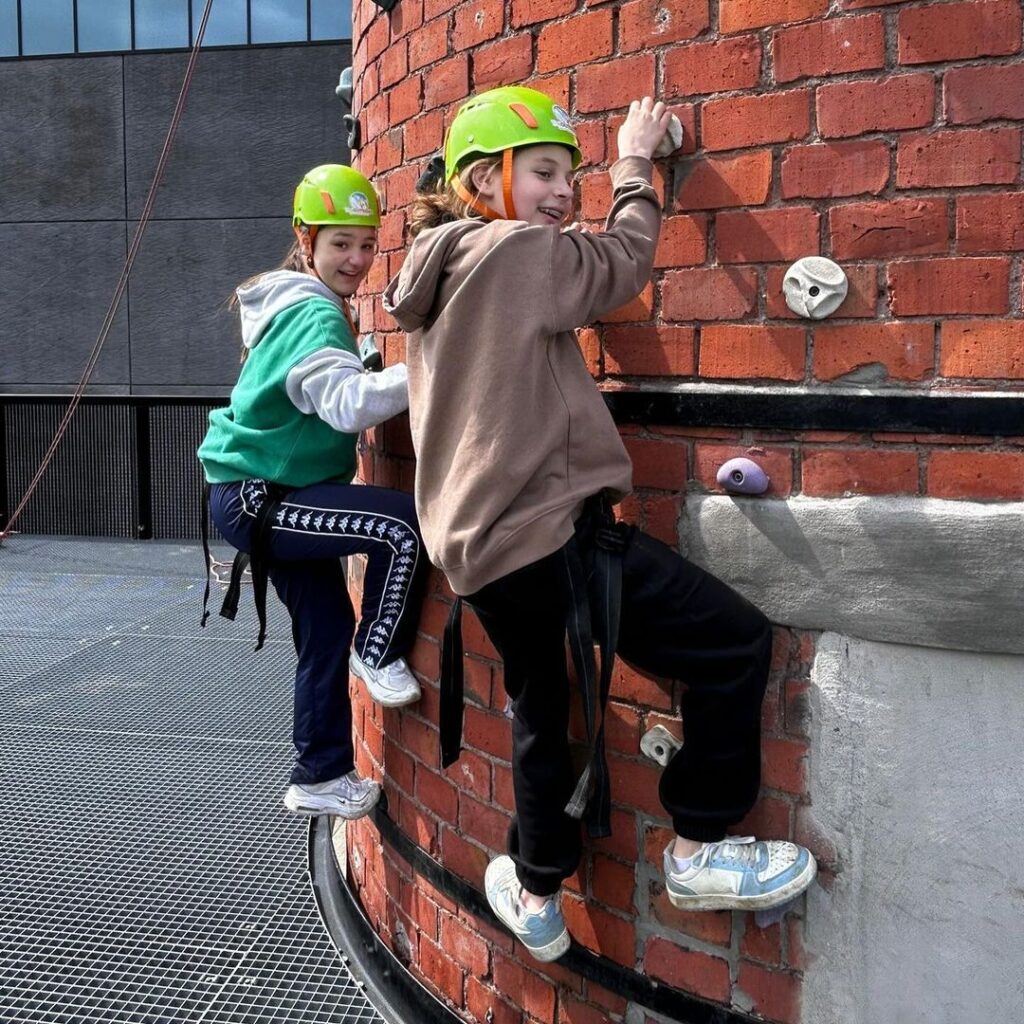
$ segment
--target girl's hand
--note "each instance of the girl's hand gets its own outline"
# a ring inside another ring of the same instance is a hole
[[[662,101],[655,102],[649,96],[631,103],[627,116],[618,133],[618,157],[637,156],[650,159],[667,131],[672,116]]]

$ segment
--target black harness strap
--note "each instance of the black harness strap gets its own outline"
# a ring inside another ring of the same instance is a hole
[[[441,653],[439,725],[442,767],[447,767],[456,762],[460,756],[463,725],[464,701],[464,677],[462,619],[462,598],[456,596],[443,633]]]
[[[264,501],[256,512],[251,534],[251,553],[237,551],[233,560],[229,581],[219,614],[232,622],[236,617],[240,599],[242,577],[246,567],[250,567],[254,599],[259,625],[256,652],[263,647],[266,635],[266,602],[272,521],[289,489],[267,481]],[[205,626],[209,613],[207,608],[210,591],[210,556],[208,539],[209,485],[204,490],[201,531],[207,573],[204,593],[201,626]]]

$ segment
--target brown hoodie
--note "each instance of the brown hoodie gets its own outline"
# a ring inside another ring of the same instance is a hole
[[[613,201],[604,232],[566,231],[514,221],[462,220],[425,231],[414,240],[400,273],[384,293],[385,307],[409,335],[407,348],[411,429],[417,459],[415,497],[426,548],[457,594],[468,594],[555,551],[569,539],[584,499],[604,490],[615,502],[631,489],[632,466],[609,412],[586,366],[573,331],[636,297],[649,281],[661,215],[649,160],[629,156],[612,165]]]

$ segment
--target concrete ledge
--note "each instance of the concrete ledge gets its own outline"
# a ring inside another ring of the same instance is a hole
[[[859,638],[960,650],[1024,653],[1024,632],[1020,628],[1020,597],[1024,566],[1024,503],[987,504],[916,498],[878,498],[765,500],[710,496],[688,500],[681,530],[683,552],[755,602],[773,621],[801,628],[831,630]]]

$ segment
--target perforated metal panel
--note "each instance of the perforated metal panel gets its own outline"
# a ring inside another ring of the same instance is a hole
[[[288,814],[280,803],[291,763],[290,724],[294,665],[285,613],[271,594],[269,610],[274,639],[259,653],[252,652],[252,616],[240,615],[237,624],[215,619],[209,633],[197,627],[199,586],[180,571],[183,564],[202,565],[199,551],[172,545],[76,542],[13,537],[0,550],[0,588],[14,599],[0,603],[0,919],[0,1020],[7,1024],[43,1024],[212,1022],[222,1024],[383,1022],[341,963],[320,923],[307,876],[305,821]],[[161,551],[174,568],[164,576],[153,570]]]
[[[133,537],[138,535],[137,467],[133,411],[125,405],[103,404],[80,404],[40,484],[15,526],[20,532],[86,536]],[[21,500],[51,443],[67,407],[67,402],[9,403],[3,407],[7,499],[11,509]]]

